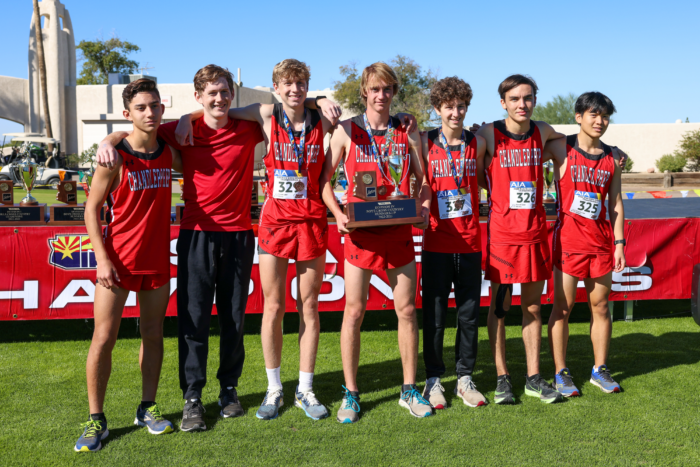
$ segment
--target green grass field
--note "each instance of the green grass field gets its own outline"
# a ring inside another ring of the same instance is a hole
[[[339,344],[340,313],[324,313],[315,381],[316,394],[332,411],[332,418],[314,422],[292,405],[298,369],[297,316],[286,316],[282,370],[286,402],[277,421],[262,422],[254,414],[264,395],[266,383],[259,333],[260,315],[249,315],[246,322],[246,363],[238,390],[247,415],[238,419],[219,420],[217,403],[218,327],[213,324],[210,343],[209,382],[203,394],[209,431],[201,433],[175,433],[157,437],[133,425],[136,406],[140,401],[139,342],[136,319],[124,319],[115,351],[105,410],[111,433],[98,454],[75,453],[72,449],[88,413],[84,367],[91,336],[92,321],[4,322],[0,326],[1,465],[518,465],[700,465],[700,415],[695,385],[700,379],[700,328],[688,317],[615,322],[609,364],[624,393],[607,396],[588,382],[592,358],[587,322],[572,323],[568,363],[584,396],[551,406],[524,395],[524,353],[517,313],[508,317],[507,350],[519,404],[503,408],[492,403],[480,409],[469,408],[450,394],[454,387],[454,323],[446,332],[446,361],[449,371],[444,381],[450,406],[433,417],[416,420],[397,404],[402,376],[393,311],[369,312],[363,327],[360,371],[362,418],[356,425],[341,425],[334,419],[341,400],[342,371]],[[176,319],[167,317],[164,364],[158,401],[165,416],[179,426],[183,401],[178,383]],[[475,383],[492,402],[496,377],[485,328],[481,326]],[[553,364],[548,351],[542,350],[542,370],[548,380],[553,377]],[[425,378],[419,370],[420,388]],[[687,300],[679,307],[688,310]]]
[[[56,200],[57,191],[49,188],[38,188],[32,190],[31,194],[40,203],[45,203],[49,206],[55,204],[64,204],[61,202]],[[26,190],[15,186],[14,191],[14,197],[15,203],[19,203],[26,195]],[[78,196],[77,203],[82,203],[86,201],[84,190],[78,189],[77,192]],[[172,194],[172,201],[171,206],[174,206],[179,203],[184,203],[180,198],[180,194]]]

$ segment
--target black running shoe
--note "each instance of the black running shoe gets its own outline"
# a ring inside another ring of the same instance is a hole
[[[194,431],[206,431],[206,425],[203,418],[203,415],[206,410],[199,399],[186,401],[183,411],[183,417],[181,423],[180,429],[185,432]]]
[[[495,403],[503,405],[508,404],[515,404],[515,399],[514,395],[512,391],[512,385],[510,375],[505,374],[498,377],[497,382],[497,387],[495,393]]]
[[[221,409],[220,415],[225,418],[244,416],[244,411],[238,398],[236,389],[232,386],[227,388],[222,388],[219,397],[219,405]]]
[[[526,378],[525,394],[530,396],[539,398],[543,403],[550,403],[561,402],[564,398],[562,394],[551,386],[547,381],[538,374],[534,375],[534,376]]]

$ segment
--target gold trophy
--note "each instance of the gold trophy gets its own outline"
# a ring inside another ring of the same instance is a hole
[[[37,178],[37,164],[27,158],[19,163],[10,165],[10,171],[13,178],[16,183],[20,183],[28,194],[21,200],[20,204],[3,204],[0,208],[0,225],[45,225],[45,221],[44,217],[46,204],[40,203],[30,194]],[[6,193],[12,189],[12,184],[3,184]],[[13,197],[6,197],[11,200]],[[3,195],[3,199],[7,198]]]
[[[20,201],[20,205],[25,206],[35,206],[39,204],[37,200],[30,194],[36,180],[38,165],[26,158],[24,161],[14,166],[15,172],[15,178],[20,180],[21,185],[27,191],[27,196]]]
[[[403,199],[408,197],[399,188],[403,181],[404,181],[407,174],[404,170],[404,164],[407,158],[410,157],[408,153],[402,157],[400,154],[391,154],[387,159],[390,178],[395,187],[394,191],[389,195],[388,199]]]
[[[554,166],[552,161],[547,161],[543,163],[543,182],[544,180],[543,206],[548,219],[555,219],[557,215],[556,202],[550,191],[554,180]]]

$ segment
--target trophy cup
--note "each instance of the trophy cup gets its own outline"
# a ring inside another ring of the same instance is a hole
[[[554,219],[557,215],[557,210],[555,200],[550,192],[554,179],[554,166],[552,161],[543,162],[543,179],[544,183],[543,206],[548,219]]]
[[[91,167],[89,170],[84,172],[82,171],[79,172],[80,185],[81,185],[85,193],[86,199],[89,195],[90,189],[93,177],[94,177],[95,169]],[[86,182],[83,182],[83,178],[85,178]]]
[[[0,225],[45,225],[44,219],[46,204],[40,203],[30,194],[36,180],[37,172],[37,164],[26,158],[23,162],[11,165],[10,170],[12,176],[15,181],[20,183],[27,192],[27,196],[22,199],[19,205],[15,204],[5,203],[6,196],[7,192],[12,192],[12,184],[3,193],[3,204],[0,208]],[[9,201],[13,201],[13,195],[9,196]]]
[[[77,185],[76,181],[70,180],[65,180],[65,176],[66,172],[63,170],[59,170],[59,175],[60,181],[58,185],[58,192],[56,196],[56,200],[61,201],[66,204],[56,204],[49,207],[50,214],[49,219],[49,224],[56,225],[79,225],[84,224],[85,205],[77,205]]]
[[[363,200],[363,202],[350,202],[346,207],[346,213],[349,220],[346,227],[355,228],[414,224],[420,224],[424,220],[421,214],[421,201],[416,198],[410,198],[399,189],[400,185],[408,174],[408,168],[404,164],[409,155],[392,154],[387,157],[382,157],[382,163],[386,161],[389,169],[389,178],[394,186],[394,191],[384,200],[379,201],[378,196],[383,196],[386,191],[386,186],[377,187],[377,171],[358,171],[353,176],[353,196]],[[393,143],[387,146],[393,148]]]
[[[179,225],[183,216],[185,207],[185,203],[178,203],[175,207],[175,217],[174,224]],[[180,200],[183,200],[184,186],[184,179],[181,178],[177,179],[180,189]]]

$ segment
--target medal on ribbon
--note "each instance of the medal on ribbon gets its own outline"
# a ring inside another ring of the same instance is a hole
[[[304,127],[301,133],[299,146],[296,144],[292,129],[289,120],[285,111],[283,109],[283,123],[292,147],[297,157],[298,163],[299,171],[301,171],[303,166],[304,160],[305,139],[306,133],[306,108],[304,111]]]
[[[464,194],[468,191],[461,187],[464,175],[466,174],[465,165],[466,141],[464,129],[461,134],[460,163],[460,169],[458,173],[457,169],[446,139],[442,131],[442,127],[440,127],[439,132],[442,145],[443,144],[451,169],[453,178],[455,182],[459,194]]]

